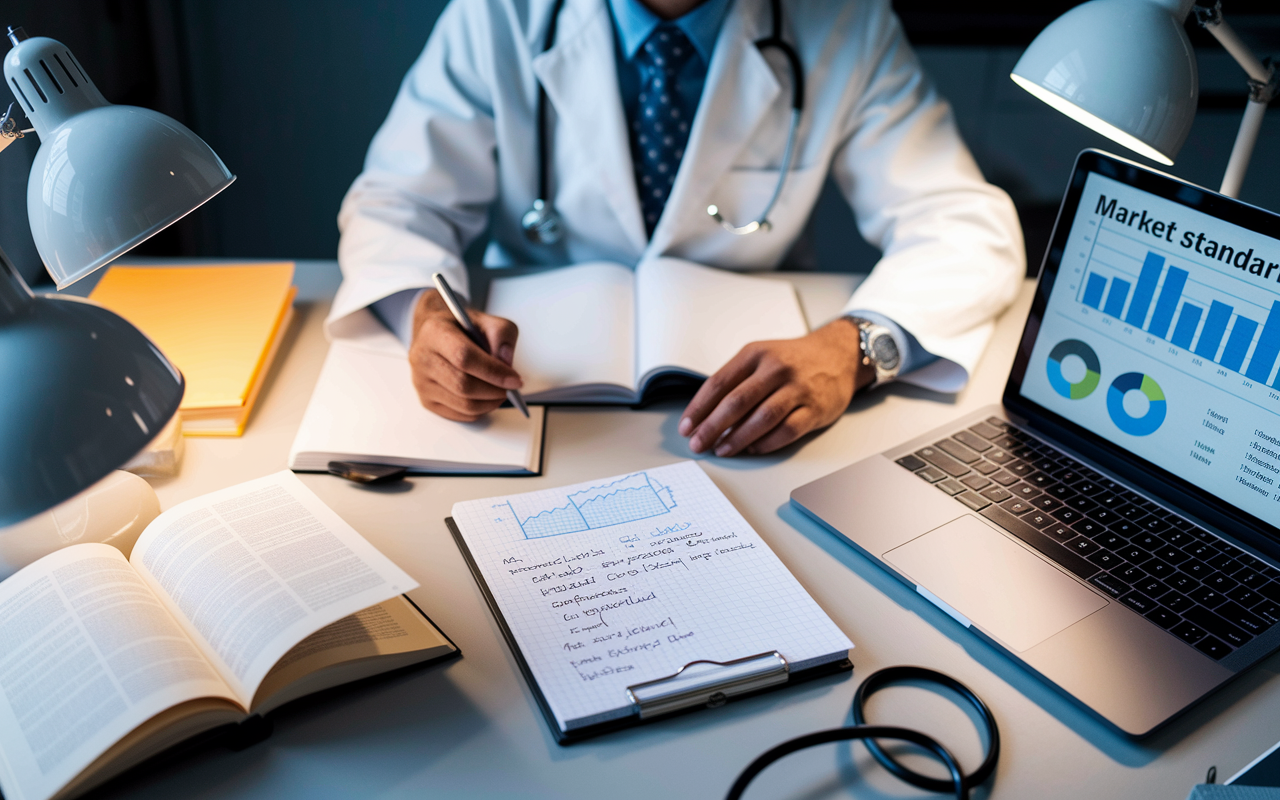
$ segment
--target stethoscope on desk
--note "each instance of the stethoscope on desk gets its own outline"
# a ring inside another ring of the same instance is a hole
[[[772,226],[768,216],[778,201],[793,161],[797,135],[804,104],[804,75],[801,62],[796,50],[781,37],[781,0],[771,0],[772,31],[770,35],[756,41],[755,46],[762,52],[772,47],[783,54],[789,65],[792,77],[790,122],[777,184],[764,209],[756,219],[743,226],[735,226],[722,215],[717,205],[709,205],[706,212],[727,231],[736,235],[746,235],[761,230],[769,230]],[[560,215],[549,201],[549,161],[547,149],[546,116],[547,94],[539,81],[536,115],[539,179],[538,194],[531,207],[522,217],[521,226],[527,238],[536,245],[555,245],[563,239],[563,223]],[[550,50],[555,42],[558,19],[565,0],[556,0],[553,5],[542,52]]]
[[[881,669],[868,676],[856,691],[852,703],[853,725],[816,732],[788,740],[759,756],[742,771],[728,792],[725,800],[739,800],[750,782],[769,765],[791,753],[817,745],[842,741],[861,740],[878,763],[898,778],[918,788],[937,793],[951,793],[959,800],[967,800],[969,791],[985,782],[993,773],[999,756],[1000,746],[998,727],[990,709],[971,689],[953,678],[937,671],[915,666],[895,666]],[[981,720],[987,743],[987,752],[983,761],[973,773],[965,776],[954,756],[940,743],[922,732],[898,727],[866,724],[864,713],[866,698],[884,687],[904,682],[932,684],[952,691],[971,706]],[[929,752],[944,764],[948,772],[948,779],[931,778],[905,767],[880,747],[878,740],[906,741]]]

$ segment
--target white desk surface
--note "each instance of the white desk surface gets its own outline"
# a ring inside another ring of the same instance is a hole
[[[783,739],[847,723],[852,693],[863,678],[883,666],[912,663],[944,671],[970,686],[990,705],[1001,727],[1002,753],[994,783],[974,793],[975,798],[1184,798],[1212,763],[1227,777],[1280,738],[1280,657],[1272,657],[1145,742],[1125,740],[979,641],[951,619],[787,504],[791,489],[998,399],[1029,307],[1033,282],[1028,281],[966,391],[952,398],[897,385],[859,398],[832,428],[770,457],[701,460],[706,471],[855,645],[853,672],[563,747],[556,745],[467,567],[442,521],[455,501],[550,487],[669,463],[691,456],[676,429],[680,404],[642,410],[552,409],[548,416],[544,475],[532,478],[414,478],[397,487],[373,491],[327,475],[303,475],[305,484],[422,584],[411,596],[461,648],[462,658],[344,689],[279,710],[273,737],[240,753],[212,747],[110,784],[99,796],[210,798],[432,797],[437,798],[720,798],[747,763]],[[282,469],[327,347],[320,327],[337,277],[333,262],[299,262],[299,311],[243,439],[190,439],[179,477],[154,481],[163,506]],[[893,780],[857,745],[827,745],[783,759],[756,778],[746,797],[799,799],[916,797],[924,795]],[[969,770],[980,760],[980,742],[963,711],[927,689],[887,689],[868,704],[871,721],[920,728],[946,743]],[[833,313],[847,296],[850,277],[829,276],[802,287],[807,308]]]

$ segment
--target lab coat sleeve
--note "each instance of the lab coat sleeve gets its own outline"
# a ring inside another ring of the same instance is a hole
[[[458,293],[469,296],[468,278],[460,254],[485,228],[489,207],[497,192],[496,141],[489,76],[485,73],[492,44],[483,2],[454,2],[445,7],[421,55],[403,80],[388,116],[370,144],[363,170],[345,196],[339,212],[339,263],[344,277],[326,324],[330,334],[341,335],[343,318],[397,292],[431,286],[431,273],[442,272]]]
[[[1025,254],[1021,230],[1013,204],[1005,193],[985,181],[960,137],[950,109],[926,78],[887,1],[872,3],[866,26],[861,27],[866,68],[858,71],[865,79],[851,90],[859,92],[847,121],[845,136],[833,159],[833,176],[854,211],[862,236],[882,250],[884,256],[846,304],[845,311],[868,310],[882,314],[913,334],[922,346],[939,359],[899,380],[939,391],[953,392],[963,388],[992,336],[995,317],[1012,302],[1025,271]]]

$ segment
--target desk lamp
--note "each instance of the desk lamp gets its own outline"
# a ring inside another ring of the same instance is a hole
[[[1124,146],[1158,163],[1172,165],[1191,127],[1198,100],[1198,76],[1194,52],[1183,26],[1195,0],[1092,0],[1068,11],[1039,34],[1017,63],[1011,76],[1014,82],[1047,104]],[[1194,5],[1197,21],[1221,43],[1247,73],[1250,96],[1219,192],[1232,197],[1237,196],[1255,144],[1266,106],[1277,92],[1277,74],[1271,62],[1258,60],[1223,18],[1219,2],[1211,7]]]
[[[33,294],[8,258],[0,251],[0,480],[0,528],[7,527],[52,508],[92,486],[141,451],[176,413],[185,388],[181,374],[141,332],[119,316],[94,304],[74,298]],[[142,108],[108,104],[67,47],[50,38],[30,38],[19,28],[8,29],[12,48],[4,57],[4,81],[41,140],[28,183],[28,212],[35,244],[48,271],[60,289],[94,271],[186,215],[228,186],[235,179],[208,145],[186,127],[161,114]],[[0,126],[0,135],[20,136],[21,126]]]

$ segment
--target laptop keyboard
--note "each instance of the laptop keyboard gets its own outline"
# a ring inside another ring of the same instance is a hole
[[[1280,570],[1131,491],[1003,420],[993,417],[898,459],[897,463],[1005,529],[1064,568],[1215,659],[1221,659],[1280,621]]]

